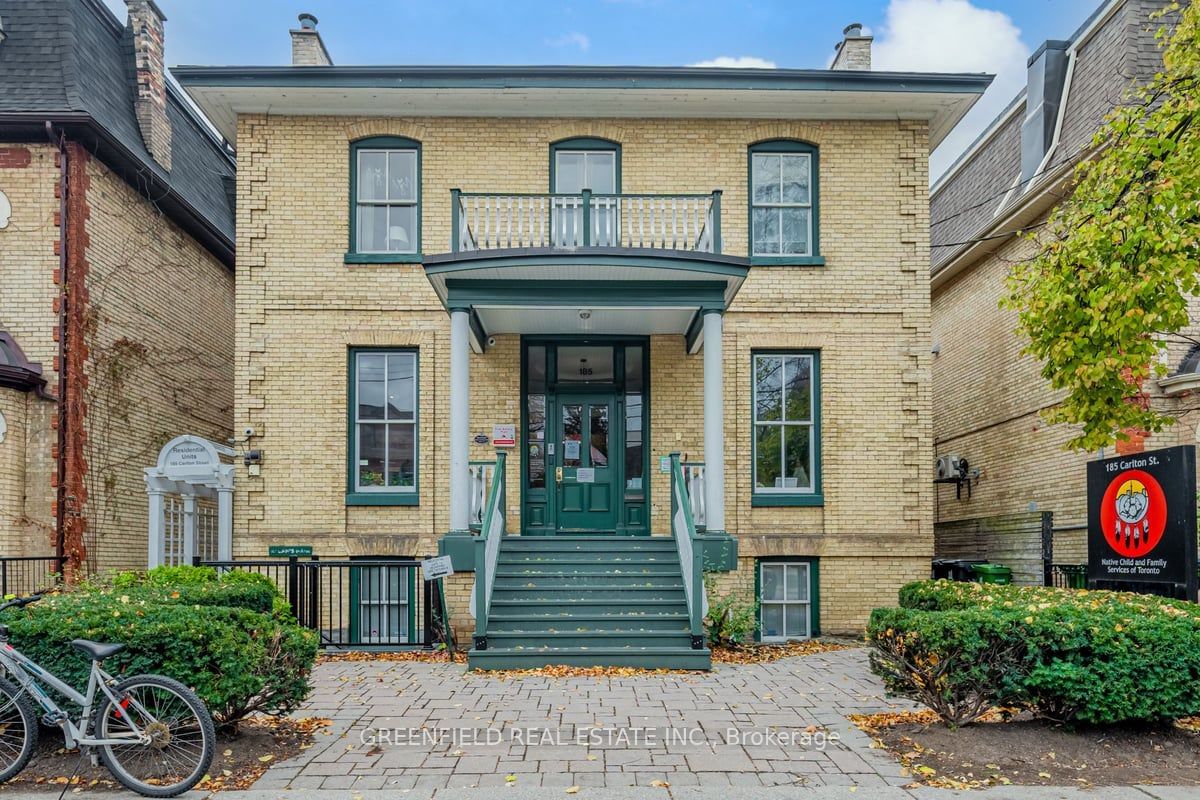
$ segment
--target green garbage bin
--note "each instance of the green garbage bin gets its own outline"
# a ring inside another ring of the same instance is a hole
[[[972,569],[978,581],[982,583],[1007,585],[1012,583],[1012,571],[1009,567],[997,564],[984,563],[973,565]]]
[[[1067,588],[1076,589],[1087,589],[1087,565],[1061,565],[1060,568],[1064,576]]]

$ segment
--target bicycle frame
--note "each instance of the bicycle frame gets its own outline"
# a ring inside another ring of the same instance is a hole
[[[133,698],[119,699],[110,687],[116,680],[103,670],[96,661],[92,661],[86,693],[81,693],[53,675],[4,641],[0,643],[0,666],[26,691],[34,698],[47,714],[61,722],[66,746],[72,748],[79,746],[98,746],[128,744],[133,740],[147,745],[151,739],[124,713],[120,713],[121,720],[130,728],[129,734],[107,739],[98,739],[88,735],[97,688],[122,710],[132,703],[138,712],[153,720],[153,716]],[[39,685],[39,680],[80,706],[82,710],[78,726]]]

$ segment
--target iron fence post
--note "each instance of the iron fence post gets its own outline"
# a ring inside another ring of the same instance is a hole
[[[432,649],[433,645],[433,609],[434,581],[430,581],[422,580],[423,586],[422,600],[424,604],[423,611],[423,622],[424,632],[422,645],[427,649]]]
[[[202,558],[199,554],[194,554],[192,557],[192,566],[197,567],[201,566]]]
[[[8,562],[6,560],[0,563],[0,597],[7,597],[8,593]]]
[[[306,620],[312,623],[309,627],[317,629],[321,620],[320,609],[320,575],[319,566],[305,567],[305,582],[307,590],[307,597]],[[314,564],[319,561],[319,556],[312,555],[308,564]]]
[[[1044,586],[1054,586],[1053,573],[1053,513],[1048,511],[1041,514],[1041,536]]]
[[[300,619],[299,606],[299,591],[298,582],[299,564],[298,557],[294,556],[289,556],[288,560],[287,583],[287,594],[290,608],[293,614],[298,620]]]

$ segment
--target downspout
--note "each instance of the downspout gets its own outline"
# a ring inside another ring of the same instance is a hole
[[[67,319],[66,306],[68,300],[65,291],[59,291],[58,316],[58,346],[57,371],[58,375],[57,442],[56,448],[55,553],[59,560],[59,570],[64,569],[63,560],[65,553],[66,458],[67,406],[66,357]],[[68,215],[68,154],[63,133],[56,136],[52,122],[47,119],[45,126],[48,138],[58,148],[60,172],[59,249],[59,286],[65,289],[67,285]]]

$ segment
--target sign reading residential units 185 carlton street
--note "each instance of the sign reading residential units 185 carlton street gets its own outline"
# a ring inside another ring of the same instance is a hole
[[[1191,600],[1196,598],[1197,513],[1195,447],[1181,446],[1089,462],[1087,472],[1089,519],[1089,580],[1173,584]]]

